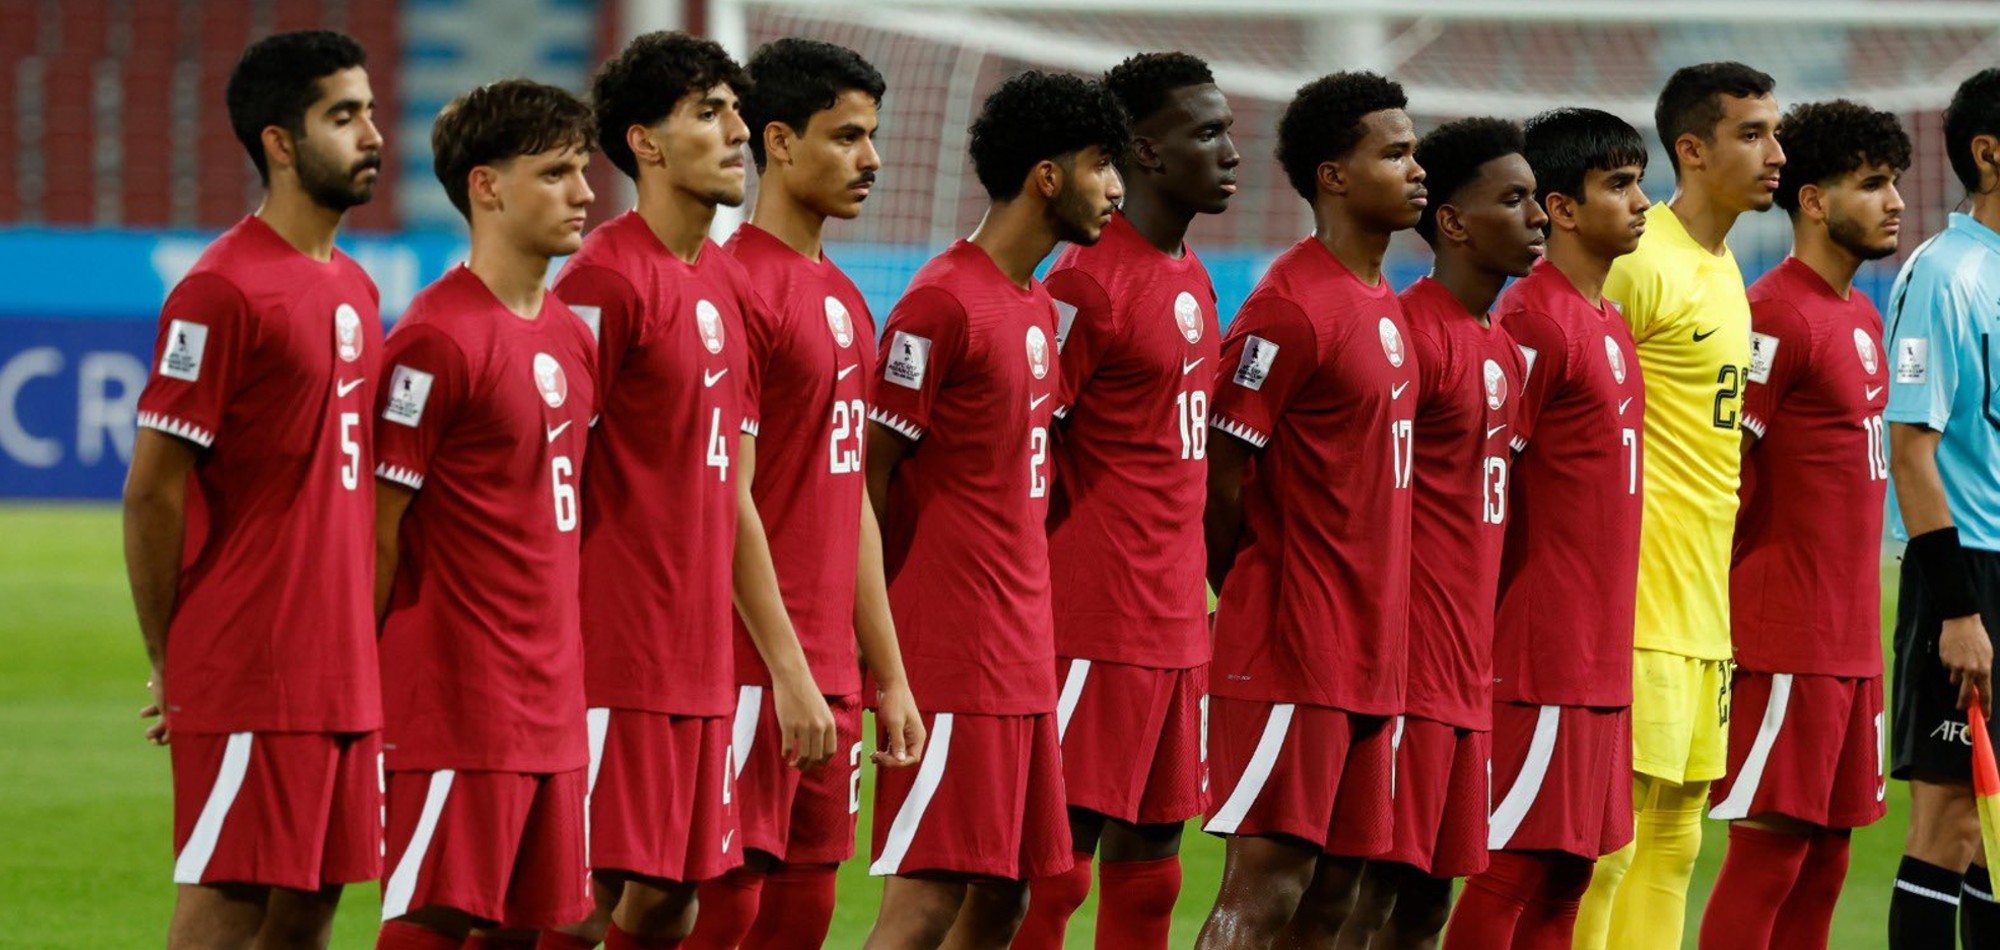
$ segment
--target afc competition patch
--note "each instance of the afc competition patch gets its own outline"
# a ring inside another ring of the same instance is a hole
[[[334,315],[334,326],[336,347],[339,358],[345,362],[353,362],[360,357],[363,346],[363,335],[361,331],[361,320],[355,308],[343,302],[336,309]]]
[[[1279,349],[1278,345],[1255,335],[1248,335],[1245,339],[1238,365],[1231,380],[1237,385],[1254,391],[1259,390],[1268,376]]]
[[[1858,356],[1862,367],[1867,375],[1874,376],[1878,372],[1879,364],[1877,349],[1866,330],[1858,327],[1853,330],[1853,337]]]
[[[390,381],[390,393],[382,415],[385,420],[414,428],[419,425],[434,379],[433,374],[404,365],[394,367]]]
[[[1197,300],[1191,292],[1183,291],[1176,296],[1174,303],[1174,315],[1176,323],[1185,339],[1191,344],[1200,342],[1202,334],[1202,314]]]
[[[1056,338],[1057,348],[1059,353],[1065,345],[1077,313],[1077,308],[1073,305],[1059,299],[1053,299],[1056,310]]]
[[[593,340],[601,340],[601,308],[596,306],[571,305],[570,309],[582,320],[591,334]]]
[[[884,380],[913,389],[921,389],[925,377],[932,340],[899,330],[893,335],[887,365],[884,370]]]
[[[552,356],[546,353],[539,352],[534,355],[532,366],[533,376],[537,388],[543,399],[550,408],[560,408],[566,400],[568,390],[566,376],[559,362]]]
[[[1751,360],[1748,375],[1749,381],[1761,384],[1768,383],[1771,370],[1781,341],[1775,336],[1754,331],[1750,334],[1751,350]]]
[[[1904,338],[1897,341],[1894,383],[1921,385],[1926,383],[1928,378],[1929,347],[1927,338]]]
[[[848,310],[836,297],[829,295],[824,298],[823,309],[830,333],[839,348],[845,349],[852,345],[854,338],[854,329]]]
[[[192,382],[198,379],[202,366],[208,330],[206,325],[184,320],[177,319],[170,322],[166,345],[163,350],[158,369],[160,375]]]

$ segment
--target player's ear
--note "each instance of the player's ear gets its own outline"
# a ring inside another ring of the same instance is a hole
[[[636,165],[658,165],[663,163],[663,151],[652,129],[644,125],[635,123],[626,130],[627,146],[633,154]]]
[[[1809,183],[1800,187],[1797,193],[1797,202],[1800,213],[1809,220],[1818,222],[1826,219],[1826,204],[1824,190],[1816,183]]]
[[[1044,159],[1035,164],[1029,174],[1029,185],[1045,200],[1051,201],[1061,192],[1063,180],[1063,169],[1059,163],[1050,159]]]
[[[1460,209],[1451,203],[1443,203],[1436,208],[1435,217],[1436,232],[1440,238],[1451,241],[1463,241],[1466,237],[1466,230]]]
[[[1560,229],[1572,231],[1576,229],[1576,208],[1574,200],[1568,195],[1557,192],[1549,192],[1541,203],[1549,220],[1548,229],[1552,231]]]
[[[1347,192],[1347,181],[1344,165],[1336,161],[1324,161],[1317,166],[1315,175],[1319,191],[1344,196]]]
[[[499,172],[491,165],[478,165],[468,173],[467,192],[469,207],[486,207],[496,210],[504,210],[498,187]]]
[[[1674,151],[1679,169],[1692,169],[1704,167],[1707,144],[1700,136],[1690,132],[1681,134],[1674,142]]]
[[[1980,171],[1982,193],[2000,186],[2000,138],[1993,135],[1977,135],[1972,139],[1970,150]],[[1993,184],[1987,184],[1987,176],[1992,176]]]
[[[292,135],[289,131],[278,125],[270,125],[263,129],[261,135],[261,145],[265,151],[267,167],[274,169],[281,167],[291,168],[296,166],[296,146]]]
[[[791,164],[790,146],[794,140],[795,133],[785,123],[773,121],[765,124],[762,135],[767,164]]]
[[[1132,138],[1128,153],[1128,159],[1134,168],[1148,172],[1159,172],[1163,170],[1163,161],[1159,156],[1156,144],[1151,138],[1136,135]]]

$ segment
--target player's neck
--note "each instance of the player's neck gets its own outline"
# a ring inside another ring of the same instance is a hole
[[[1970,215],[1974,220],[1996,232],[2000,232],[2000,184],[1996,184],[1994,189],[1972,195]]]
[[[1668,202],[1670,209],[1693,240],[1712,255],[1721,256],[1726,250],[1726,238],[1743,210],[1724,206],[1716,201],[1712,193],[1698,186],[1690,187],[1688,182],[1677,183],[1675,192]]]
[[[676,257],[691,264],[698,260],[709,234],[716,212],[716,205],[693,194],[662,181],[647,179],[639,184],[638,213],[660,242]]]
[[[254,214],[300,253],[320,262],[331,261],[337,231],[344,214],[320,205],[296,187],[279,186],[267,191],[263,202]]]
[[[1315,236],[1342,265],[1365,284],[1376,285],[1382,281],[1381,264],[1392,235],[1374,230],[1356,221],[1342,209],[1321,202],[1314,205]]]
[[[1176,205],[1164,195],[1150,189],[1129,184],[1136,179],[1127,178],[1129,190],[1123,200],[1121,211],[1131,225],[1146,242],[1169,257],[1178,259],[1184,255],[1186,234],[1195,212]]]
[[[968,241],[984,250],[1008,279],[1017,286],[1025,288],[1031,284],[1035,270],[1054,248],[1057,238],[1041,208],[1034,202],[1025,198],[991,205]]]
[[[1489,319],[1488,314],[1506,281],[1506,275],[1485,270],[1457,254],[1440,254],[1435,257],[1431,278],[1446,289],[1469,315],[1486,324]]]
[[[759,189],[750,220],[751,224],[776,238],[803,256],[816,262],[822,259],[822,234],[826,217],[802,203],[768,177]]]
[[[1861,263],[1861,259],[1832,240],[1825,228],[1808,225],[1795,230],[1795,240],[1792,255],[1815,273],[1844,300],[1850,296],[1853,279]]]
[[[1612,261],[1593,253],[1579,240],[1557,229],[1551,233],[1546,245],[1546,258],[1550,265],[1556,268],[1586,300],[1597,306],[1602,305],[1602,289]]]
[[[509,243],[497,235],[483,236],[475,230],[466,266],[510,312],[529,321],[538,318],[542,307],[549,259],[545,256]]]

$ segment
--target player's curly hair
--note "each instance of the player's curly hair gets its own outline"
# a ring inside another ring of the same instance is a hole
[[[1648,151],[1640,132],[1618,116],[1593,108],[1565,107],[1546,111],[1527,120],[1523,126],[1523,151],[1536,177],[1536,200],[1545,205],[1550,194],[1563,194],[1581,205],[1586,199],[1584,184],[1588,171],[1608,171],[1636,164],[1642,174],[1648,162]]]
[[[1454,201],[1460,189],[1477,179],[1481,168],[1489,161],[1524,151],[1523,137],[1520,127],[1508,120],[1486,117],[1459,119],[1440,126],[1421,138],[1416,149],[1416,160],[1425,171],[1429,200],[1414,228],[1426,242],[1436,245],[1437,208]]]
[[[1408,100],[1401,85],[1372,72],[1337,72],[1300,86],[1279,122],[1276,156],[1293,188],[1305,201],[1312,202],[1317,194],[1317,170],[1322,163],[1346,158],[1367,134],[1361,119],[1377,111],[1406,108]]]
[[[1129,57],[1106,72],[1102,81],[1117,99],[1134,126],[1141,123],[1164,107],[1173,91],[1190,86],[1213,84],[1214,78],[1207,63],[1194,55],[1179,51],[1139,53]]]
[[[595,118],[598,146],[612,164],[629,177],[637,178],[637,162],[626,139],[627,130],[635,125],[653,125],[668,116],[685,95],[727,84],[741,97],[749,87],[748,76],[718,43],[682,32],[657,31],[639,36],[615,57],[603,64],[592,79],[591,104]]]
[[[1006,79],[985,100],[980,113],[970,127],[969,153],[978,179],[993,201],[1007,201],[1019,196],[1026,183],[1026,174],[1043,160],[1069,161],[1079,151],[1096,145],[1115,158],[1123,153],[1131,137],[1123,109],[1104,84],[1072,75],[1029,70]]]
[[[1675,174],[1679,173],[1678,158],[1674,144],[1683,134],[1693,134],[1705,142],[1715,142],[1715,128],[1723,115],[1722,97],[1756,98],[1772,93],[1776,85],[1770,75],[1739,62],[1722,61],[1681,67],[1670,76],[1656,100],[1655,117],[1656,127]]]
[[[751,90],[741,93],[743,116],[750,129],[750,146],[755,164],[760,171],[765,167],[766,154],[763,131],[770,123],[779,122],[802,134],[814,113],[830,108],[845,91],[861,91],[880,105],[887,84],[878,70],[855,51],[835,44],[789,36],[766,44],[755,52],[746,66]]]
[[[296,139],[305,135],[305,112],[320,96],[319,81],[337,72],[366,64],[366,52],[355,39],[335,31],[313,30],[273,34],[248,47],[232,70],[226,89],[226,103],[233,131],[244,147],[264,184],[269,185],[268,161],[261,140],[264,128],[275,126],[288,130]]]
[[[1980,185],[1980,169],[1972,150],[1972,140],[1980,135],[2000,136],[2000,68],[1987,68],[1966,79],[1956,90],[1944,114],[1945,141],[1948,157],[1955,175],[1968,192],[1976,192]],[[1988,156],[1989,164],[1995,159]]]
[[[455,208],[470,221],[468,175],[474,168],[564,147],[590,151],[593,147],[594,119],[588,105],[563,89],[523,79],[516,79],[487,84],[451,102],[439,112],[432,129],[433,164],[435,173]]]
[[[1780,184],[1774,201],[1790,215],[1797,216],[1799,189],[1808,184],[1824,184],[1856,170],[1882,163],[1902,172],[1911,165],[1912,143],[1895,115],[1842,99],[1826,102],[1798,104],[1784,114],[1779,128],[1787,161],[1780,171]]]

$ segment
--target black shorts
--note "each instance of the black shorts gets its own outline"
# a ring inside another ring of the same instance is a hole
[[[1966,714],[1957,708],[1958,687],[1952,683],[1937,654],[1943,619],[1930,608],[1916,563],[1906,558],[1902,563],[1895,630],[1891,705],[1891,777],[1907,781],[1913,772],[1933,773],[1949,778],[1969,779],[1971,774],[1971,741]],[[1988,632],[2000,631],[2000,553],[1968,549],[1964,553],[1983,621]],[[1989,721],[1989,732],[2000,745],[2000,716]]]

